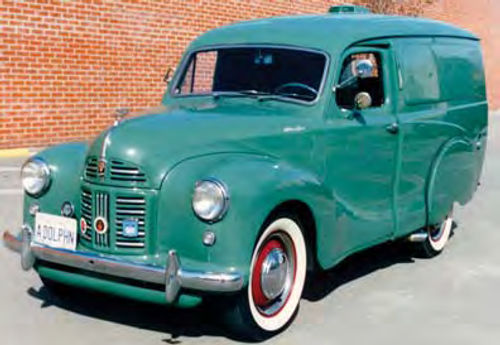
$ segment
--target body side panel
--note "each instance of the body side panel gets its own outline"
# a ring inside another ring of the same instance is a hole
[[[401,176],[398,191],[399,216],[401,221],[398,236],[402,236],[431,222],[438,222],[449,210],[454,201],[464,202],[470,198],[475,188],[482,164],[482,154],[474,149],[475,143],[487,129],[487,105],[484,90],[484,75],[478,42],[467,40],[446,38],[426,39],[409,38],[394,40],[401,63],[403,85],[399,99],[399,120],[401,124],[402,142]],[[418,50],[425,50],[427,55],[415,56]],[[429,207],[433,202],[434,206],[431,214]]]

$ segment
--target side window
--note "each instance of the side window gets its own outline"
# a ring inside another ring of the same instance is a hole
[[[354,100],[356,95],[361,92],[367,92],[373,101],[370,107],[379,107],[383,105],[384,101],[384,92],[382,72],[382,67],[380,54],[371,52],[365,53],[358,53],[348,56],[343,63],[339,82],[338,84],[343,86],[336,91],[336,100],[338,105],[343,108],[350,109],[354,108]],[[369,60],[373,67],[370,74],[359,78],[357,70],[359,63],[364,60]]]
[[[447,38],[438,38],[432,48],[436,57],[439,76],[440,91],[442,100],[463,102],[472,101],[481,101],[485,99],[485,83],[482,58],[479,43],[475,41]]]
[[[199,52],[192,57],[190,61],[189,68],[187,69],[180,86],[176,91],[177,94],[200,94],[212,92],[215,69],[217,60],[217,51],[209,51],[207,52]]]
[[[439,101],[440,97],[440,89],[438,77],[438,72],[435,58],[429,44],[407,44],[400,46],[399,55],[402,65],[404,85],[403,93],[406,104],[411,105],[430,103]]]

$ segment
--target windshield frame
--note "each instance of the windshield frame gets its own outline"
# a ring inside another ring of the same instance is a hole
[[[223,94],[230,94],[237,93],[237,91],[231,91],[221,92],[215,91],[203,93],[189,94],[179,94],[174,92],[181,81],[188,68],[192,58],[196,53],[211,51],[220,49],[243,48],[266,48],[283,49],[300,51],[320,54],[325,57],[325,64],[321,78],[320,85],[317,96],[312,100],[309,101],[285,96],[281,96],[277,94],[273,96],[276,100],[307,105],[313,105],[317,103],[323,94],[330,66],[330,55],[324,50],[291,45],[269,44],[229,44],[207,45],[189,51],[182,60],[173,79],[172,80],[170,89],[168,93],[172,98],[180,99],[184,98],[201,97],[213,96]]]

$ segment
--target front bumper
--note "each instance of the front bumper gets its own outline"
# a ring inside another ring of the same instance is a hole
[[[21,239],[19,239],[6,230],[3,235],[3,241],[7,247],[21,254],[21,265],[24,270],[30,270],[37,260],[45,261],[116,277],[126,278],[151,283],[165,285],[165,298],[167,303],[174,303],[182,288],[203,292],[236,292],[242,289],[244,278],[239,272],[208,272],[183,268],[175,250],[171,250],[168,254],[165,267],[145,264],[140,264],[124,259],[93,253],[52,248],[38,244],[32,242],[32,229],[26,225],[22,227]]]

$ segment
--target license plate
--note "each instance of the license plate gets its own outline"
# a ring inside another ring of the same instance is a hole
[[[55,248],[71,250],[75,250],[77,242],[77,223],[75,219],[69,218],[43,213],[37,213],[36,216],[35,221],[34,242],[51,247]]]

